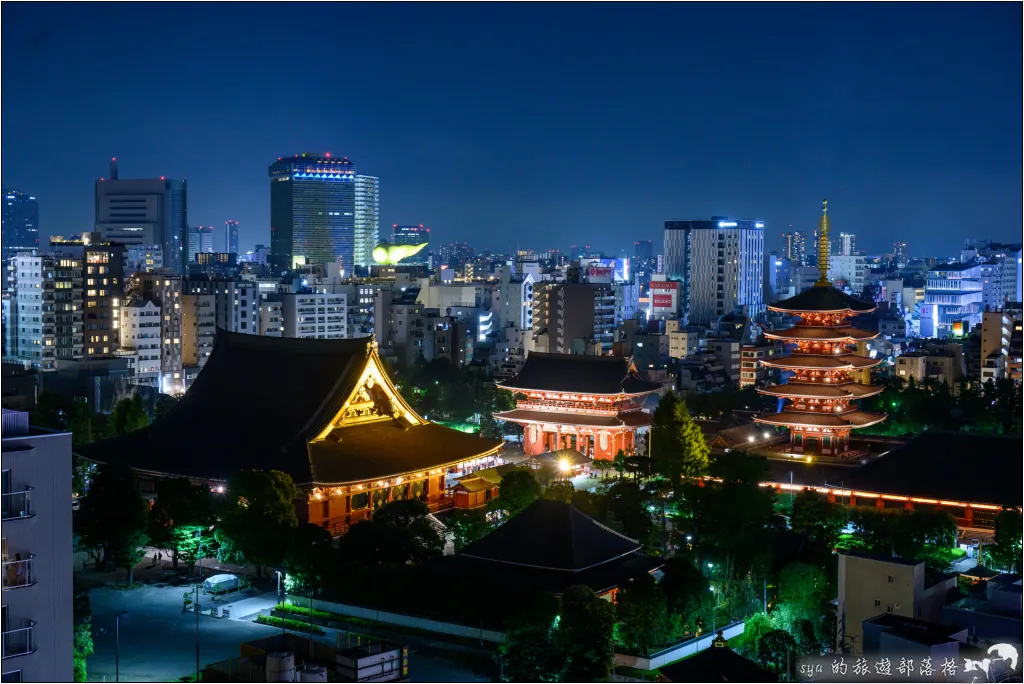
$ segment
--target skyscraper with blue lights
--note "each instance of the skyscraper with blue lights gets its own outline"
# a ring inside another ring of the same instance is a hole
[[[355,166],[347,157],[333,158],[329,155],[303,154],[278,160],[269,167],[271,186],[271,267],[276,271],[287,270],[300,263],[319,264],[340,261],[345,275],[352,274],[355,266],[372,264],[372,250],[376,243],[379,217],[378,178],[357,175]]]

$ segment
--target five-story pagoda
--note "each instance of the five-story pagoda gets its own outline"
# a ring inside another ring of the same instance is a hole
[[[878,394],[883,388],[857,382],[850,373],[869,379],[868,370],[876,365],[878,361],[854,354],[857,342],[873,339],[878,334],[850,327],[849,320],[852,315],[874,311],[874,305],[854,298],[833,287],[828,278],[829,250],[827,204],[825,200],[819,226],[818,265],[820,276],[815,285],[791,298],[769,305],[769,309],[798,317],[795,327],[783,331],[764,333],[767,338],[783,340],[792,351],[789,355],[761,360],[765,366],[778,368],[792,376],[787,383],[757,389],[761,393],[777,397],[788,401],[781,412],[757,417],[757,422],[789,428],[792,452],[852,457],[849,440],[851,431],[881,422],[886,414],[859,411],[856,401],[860,399]]]

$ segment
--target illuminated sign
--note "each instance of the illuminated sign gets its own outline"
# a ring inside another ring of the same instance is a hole
[[[674,304],[673,302],[674,298],[672,294],[652,294],[652,304],[654,308],[673,308]]]
[[[764,228],[764,224],[762,222],[758,222],[754,224],[756,228]]]
[[[650,281],[650,290],[669,290],[674,291],[678,289],[679,283],[675,281]]]
[[[737,222],[731,221],[721,221],[717,224],[719,228],[728,228],[737,227]]]

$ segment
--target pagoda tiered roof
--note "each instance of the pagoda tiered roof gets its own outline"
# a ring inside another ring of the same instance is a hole
[[[880,333],[862,330],[848,326],[831,327],[798,325],[791,328],[779,331],[769,331],[764,333],[765,338],[789,341],[840,341],[844,340],[857,341],[874,339]]]
[[[763,366],[797,370],[850,370],[871,368],[879,364],[880,360],[849,354],[836,354],[832,355],[795,353],[790,355],[760,359]]]
[[[758,389],[760,393],[772,396],[792,398],[838,399],[859,399],[876,395],[882,392],[883,388],[879,386],[867,385],[850,381],[843,383],[818,383],[792,382]]]
[[[760,423],[790,427],[849,428],[849,429],[866,427],[881,422],[886,419],[886,414],[866,412],[858,410],[852,410],[844,412],[784,410],[779,413],[759,416],[754,419]]]
[[[876,308],[874,304],[857,299],[828,284],[819,283],[792,297],[768,305],[769,310],[799,314],[804,312],[813,313],[841,312],[846,311],[854,313],[866,313],[872,311]]]

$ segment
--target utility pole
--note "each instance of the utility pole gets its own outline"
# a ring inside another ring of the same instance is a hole
[[[199,682],[201,678],[200,675],[200,653],[199,630],[199,616],[200,612],[199,597],[199,585],[198,582],[195,586],[195,597],[194,608],[196,619],[195,647],[196,651],[196,681]]]

